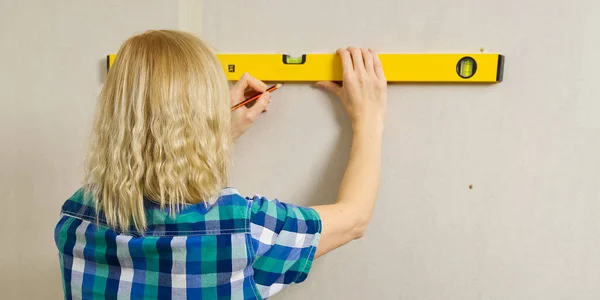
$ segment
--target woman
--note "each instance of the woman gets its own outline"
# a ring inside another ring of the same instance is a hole
[[[229,92],[227,82],[216,56],[202,41],[187,33],[161,30],[134,36],[123,44],[109,73],[99,99],[93,130],[93,136],[86,166],[86,185],[63,204],[61,218],[55,229],[55,239],[59,251],[65,298],[232,299],[263,299],[271,296],[288,286],[305,280],[314,259],[363,235],[370,220],[379,184],[383,122],[386,103],[386,82],[378,55],[372,50],[351,48],[338,50],[344,69],[344,86],[329,82],[317,83],[339,97],[352,121],[353,139],[349,162],[335,204],[310,207],[297,206],[259,196],[244,198],[227,185],[232,140],[246,131],[254,120],[268,107],[271,95],[265,92],[251,108],[243,107],[231,113],[229,107],[243,100],[245,91],[266,92],[265,84],[246,74]]]

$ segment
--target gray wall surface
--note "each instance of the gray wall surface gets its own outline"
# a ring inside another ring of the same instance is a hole
[[[117,51],[121,43],[131,35],[153,28],[179,28],[178,1],[62,1],[32,1],[0,0],[0,123],[0,194],[2,198],[2,210],[0,220],[0,299],[62,299],[62,287],[57,253],[53,238],[53,231],[59,215],[60,205],[82,185],[83,162],[96,99],[102,85],[106,71],[106,55]]]
[[[62,299],[57,255],[52,236],[61,203],[81,185],[83,160],[95,101],[104,79],[105,54],[114,53],[128,36],[153,28],[202,29],[203,37],[221,52],[329,52],[348,45],[373,47],[383,52],[477,52],[481,48],[507,55],[505,81],[497,85],[390,85],[381,191],[374,218],[365,237],[316,260],[307,282],[287,290],[274,299],[484,299],[488,300],[523,299],[600,299],[600,184],[600,161],[597,156],[600,143],[600,85],[596,83],[600,64],[597,14],[600,2],[588,0],[566,2],[533,0],[513,1],[410,1],[406,0],[346,1],[241,1],[204,1],[203,7],[186,1],[40,1],[0,0],[0,192],[3,202],[0,224],[0,299]],[[336,100],[306,84],[287,84],[275,93],[270,111],[238,142],[232,184],[247,196],[256,193],[302,205],[334,202],[348,154],[350,139],[349,123]]]
[[[364,237],[317,260],[307,281],[282,293],[277,299],[474,299],[503,300],[600,299],[600,205],[599,201],[600,91],[598,81],[600,37],[598,15],[600,1],[577,1],[383,0],[371,1],[247,1],[204,1],[202,30],[204,37],[221,52],[289,53],[332,52],[337,48],[351,45],[376,48],[382,52],[478,52],[482,46],[487,52],[502,52],[507,58],[504,83],[496,85],[394,85],[389,87],[389,105],[384,145],[384,164],[380,196],[371,226]],[[305,84],[289,84],[274,93],[271,109],[238,143],[232,184],[245,194],[259,193],[294,203],[307,205],[334,201],[349,151],[350,127],[340,105],[324,93]]]

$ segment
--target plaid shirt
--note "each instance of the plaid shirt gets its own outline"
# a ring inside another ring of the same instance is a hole
[[[306,279],[312,264],[321,230],[321,220],[312,208],[300,207],[261,197],[245,198],[232,189],[224,189],[218,201],[211,208],[201,204],[185,206],[176,217],[171,217],[168,211],[149,201],[145,203],[149,225],[144,235],[134,231],[124,234],[107,226],[104,215],[97,216],[93,201],[80,189],[62,207],[60,220],[55,228],[55,241],[58,248],[63,281],[65,299],[263,299],[272,296],[291,284],[300,283]]]

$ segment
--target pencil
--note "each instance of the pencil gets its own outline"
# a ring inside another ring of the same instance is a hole
[[[231,107],[231,111],[238,109],[238,108],[247,104],[258,99],[264,93],[261,93],[245,100]],[[283,85],[280,82],[279,84],[272,86],[266,90],[266,92],[270,92],[274,91]]]

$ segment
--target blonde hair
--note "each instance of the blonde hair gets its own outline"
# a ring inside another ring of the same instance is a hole
[[[147,226],[144,204],[145,197],[176,213],[182,205],[215,201],[221,189],[227,185],[231,139],[228,83],[216,57],[210,48],[193,35],[176,31],[161,30],[151,31],[131,37],[122,45],[110,70],[99,98],[92,133],[90,149],[86,162],[86,188],[96,202],[97,210],[105,214],[108,225],[127,232],[132,226],[142,233]]]

